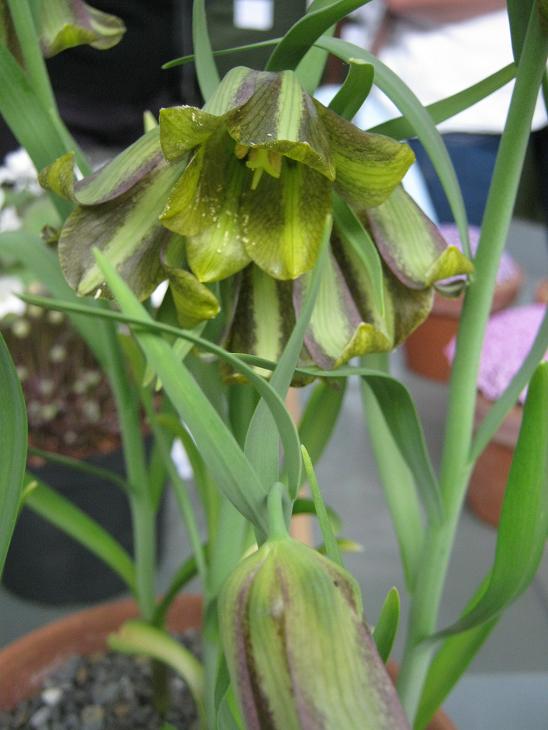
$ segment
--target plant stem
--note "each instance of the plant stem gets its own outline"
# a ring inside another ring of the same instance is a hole
[[[152,621],[154,613],[155,601],[156,529],[154,507],[149,489],[144,447],[141,429],[138,397],[128,378],[118,340],[115,325],[106,328],[107,369],[117,407],[127,475],[130,488],[129,495],[133,528],[137,587],[137,596],[141,617],[146,621]]]
[[[499,261],[506,241],[529,135],[531,121],[548,54],[548,37],[543,35],[533,7],[504,132],[502,136],[484,216],[475,264],[476,273],[466,295],[462,313],[450,386],[445,442],[441,467],[440,484],[446,514],[441,524],[429,524],[422,554],[421,566],[412,602],[407,640],[398,686],[402,702],[410,719],[415,718],[422,689],[433,651],[431,644],[419,642],[435,631],[443,586],[470,471],[468,464],[476,396],[476,384],[484,333],[489,315]]]

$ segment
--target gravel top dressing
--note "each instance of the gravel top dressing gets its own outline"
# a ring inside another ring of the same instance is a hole
[[[161,719],[152,706],[152,686],[150,664],[147,659],[108,652],[84,657],[72,657],[47,678],[42,692],[32,698],[21,703],[10,713],[0,711],[0,730],[150,730],[193,729],[196,725],[197,717],[192,697],[184,681],[169,670],[169,684],[172,702],[171,707],[165,718]],[[194,653],[199,655],[199,635],[194,632],[186,632],[182,642]]]

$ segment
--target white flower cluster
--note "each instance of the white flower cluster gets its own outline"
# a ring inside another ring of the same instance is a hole
[[[21,220],[15,206],[6,203],[7,197],[5,193],[9,190],[16,193],[23,192],[38,198],[43,192],[37,180],[37,172],[27,152],[23,149],[19,149],[7,154],[0,169],[0,233],[19,229],[21,225]]]

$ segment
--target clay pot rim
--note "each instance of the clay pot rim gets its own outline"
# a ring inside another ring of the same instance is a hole
[[[104,648],[106,636],[117,628],[122,622],[138,615],[137,605],[132,597],[108,602],[67,615],[30,632],[0,649],[0,678],[9,677],[9,684],[0,685],[0,710],[11,708],[24,699],[39,691],[47,675],[68,658],[76,654],[91,654]],[[187,630],[200,628],[202,619],[202,595],[183,593],[175,599],[167,615],[167,625],[172,631],[181,633]],[[457,730],[442,710],[438,710],[427,730]],[[29,661],[39,665],[28,679],[28,671],[24,671]],[[394,663],[390,661],[389,672],[393,677],[396,670]],[[65,639],[65,645],[61,647],[60,638]],[[48,648],[54,649],[48,653],[41,651]],[[75,648],[84,644],[85,650]],[[23,687],[24,676],[28,680]]]

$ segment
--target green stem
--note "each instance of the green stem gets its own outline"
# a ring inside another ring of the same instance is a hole
[[[267,497],[268,515],[268,539],[277,539],[286,538],[289,536],[284,507],[284,496],[286,489],[281,482],[276,482],[272,487]]]
[[[107,369],[117,407],[127,475],[130,488],[129,497],[132,516],[136,570],[137,596],[141,616],[146,621],[152,621],[155,605],[156,531],[154,506],[150,495],[139,409],[139,400],[128,378],[116,332],[115,326],[108,326],[106,330]]]
[[[450,387],[446,433],[440,476],[440,485],[445,508],[445,518],[441,524],[431,524],[427,530],[420,569],[411,607],[408,635],[398,685],[401,699],[409,717],[415,717],[427,671],[432,657],[433,647],[420,641],[435,631],[443,586],[470,471],[468,460],[472,435],[476,393],[476,384],[484,333],[489,315],[499,261],[507,237],[529,135],[531,121],[548,54],[548,39],[541,30],[533,7],[505,128],[501,141],[484,216],[481,235],[475,262],[476,272],[464,302]]]
[[[42,52],[33,17],[27,0],[8,0],[10,14],[13,22],[21,50],[25,71],[32,88],[46,110],[67,151],[75,150],[78,165],[83,175],[91,173],[91,168],[85,156],[63,122],[60,116]]]

